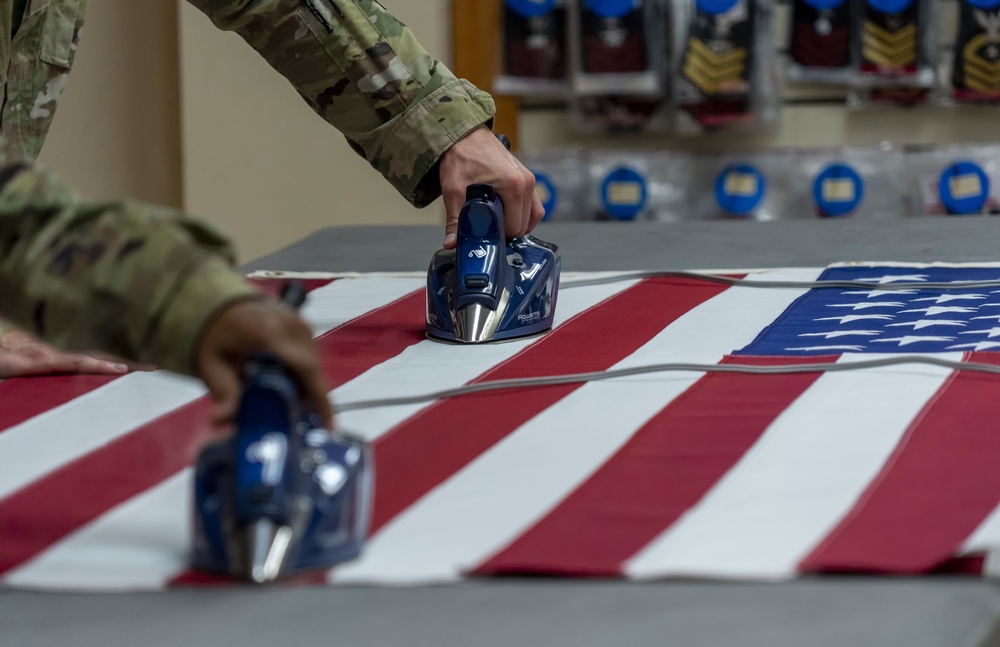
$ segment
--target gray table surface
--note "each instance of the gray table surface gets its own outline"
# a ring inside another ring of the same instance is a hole
[[[786,584],[660,583],[638,585],[612,581],[506,580],[474,581],[451,587],[176,590],[161,594],[97,595],[0,592],[0,647],[236,645],[253,646],[300,644],[443,646],[447,645],[588,647],[664,644],[679,647],[737,645],[768,647],[855,645],[908,647],[1000,645],[1000,585],[967,578],[886,579],[851,577],[802,580]],[[580,224],[542,225],[537,234],[561,245],[566,270],[672,269],[812,266],[839,261],[999,261],[1000,222],[987,219],[916,219],[881,223],[801,221],[780,223]],[[440,230],[430,227],[326,229],[244,268],[306,271],[422,271],[440,241]]]

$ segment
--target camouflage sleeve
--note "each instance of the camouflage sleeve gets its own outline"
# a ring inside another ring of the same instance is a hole
[[[189,0],[220,28],[237,32],[295,87],[317,113],[345,134],[352,147],[367,159],[404,197],[421,208],[440,196],[437,162],[442,154],[474,128],[491,122],[495,108],[492,98],[467,81],[456,79],[444,64],[434,59],[422,48],[408,28],[387,12],[377,0]]]
[[[98,350],[186,374],[196,375],[195,350],[203,327],[223,306],[240,299],[253,298],[257,293],[232,271],[233,256],[227,241],[211,228],[171,210],[134,203],[81,204],[59,180],[39,169],[20,164],[0,170],[0,316],[62,348],[75,351]]]

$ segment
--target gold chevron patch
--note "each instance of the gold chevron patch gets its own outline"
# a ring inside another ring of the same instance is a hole
[[[741,48],[721,54],[715,53],[702,42],[695,38],[690,38],[686,52],[683,73],[700,91],[706,94],[714,94],[719,92],[725,85],[740,81],[744,72],[747,52]]]
[[[890,45],[895,45],[905,41],[914,41],[916,37],[916,25],[912,23],[894,32],[891,32],[871,22],[865,22],[863,28],[864,34],[869,34],[880,41]]]
[[[695,38],[689,38],[689,46],[692,52],[696,52],[701,57],[716,64],[721,65],[737,62],[743,62],[746,58],[747,54],[746,50],[742,48],[738,48],[726,53],[717,53],[712,50],[701,41]]]
[[[992,42],[986,34],[980,34],[970,39],[963,49],[963,56],[965,83],[968,88],[976,91],[993,92],[1000,91],[1000,59],[992,61],[982,56],[980,52]]]
[[[916,26],[911,24],[895,32],[890,32],[870,22],[865,22],[862,37],[862,55],[865,60],[880,66],[891,67],[902,67],[914,63],[917,57]]]

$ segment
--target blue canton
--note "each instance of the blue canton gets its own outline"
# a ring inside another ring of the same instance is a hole
[[[740,355],[801,356],[849,353],[919,353],[1000,350],[1000,289],[972,289],[938,290],[904,289],[872,290],[860,288],[855,289],[833,288],[813,289],[797,300],[750,344],[736,353]],[[880,284],[1000,280],[1000,268],[947,268],[877,267],[835,267],[825,271],[818,280],[854,280]]]

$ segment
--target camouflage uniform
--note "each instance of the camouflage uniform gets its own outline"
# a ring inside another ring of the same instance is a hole
[[[68,350],[98,349],[184,373],[194,373],[194,350],[201,328],[219,308],[254,294],[231,270],[234,260],[227,240],[212,228],[171,210],[132,203],[82,204],[56,179],[31,163],[38,153],[70,71],[88,0],[0,0],[0,63],[6,95],[0,118],[4,166],[0,173],[0,315]],[[345,134],[354,149],[366,158],[400,193],[417,206],[425,206],[441,194],[436,167],[439,157],[466,133],[491,120],[495,108],[489,96],[453,74],[421,48],[409,30],[374,0],[189,0],[221,29],[237,32],[280,73],[285,76],[319,115]]]

